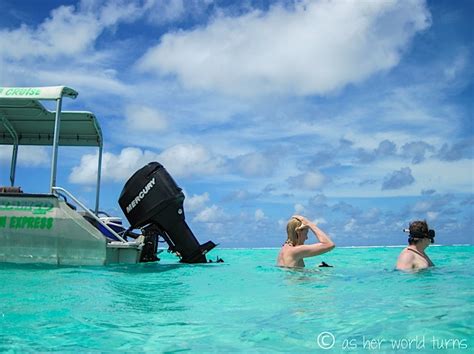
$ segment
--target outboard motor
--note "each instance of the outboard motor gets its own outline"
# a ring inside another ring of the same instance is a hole
[[[157,162],[151,162],[139,170],[126,182],[119,199],[119,205],[133,228],[141,228],[147,225],[144,229],[145,234],[158,234],[168,243],[169,249],[177,254],[184,263],[207,263],[205,254],[217,245],[210,240],[201,246],[185,221],[183,203],[185,196],[163,166]]]

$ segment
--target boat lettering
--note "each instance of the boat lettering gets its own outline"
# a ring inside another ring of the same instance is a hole
[[[5,199],[0,206],[0,211],[21,211],[30,212],[36,215],[43,215],[48,213],[53,210],[54,204],[50,202],[36,201],[22,201],[14,200],[10,201]]]
[[[33,96],[38,96],[41,94],[41,90],[38,88],[10,88],[5,91],[5,88],[0,88],[0,94],[4,93],[5,96]]]
[[[7,228],[7,224],[10,229],[50,229],[53,227],[54,219],[50,217],[25,217],[27,216],[19,217],[14,216],[9,218],[5,216],[0,216],[0,228]]]
[[[154,187],[155,183],[155,176],[139,193],[126,208],[127,213],[130,213],[131,210],[136,207],[150,190]]]

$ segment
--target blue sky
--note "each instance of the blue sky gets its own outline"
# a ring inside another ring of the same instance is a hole
[[[0,81],[2,86],[34,86],[65,85],[77,89],[79,98],[64,102],[64,109],[92,110],[100,120],[105,138],[104,166],[101,199],[102,209],[119,216],[118,197],[126,180],[134,171],[151,161],[161,161],[186,193],[185,209],[188,223],[201,241],[211,239],[225,247],[274,247],[284,242],[286,220],[296,212],[313,220],[341,246],[405,244],[407,236],[400,231],[413,219],[425,219],[437,232],[439,244],[473,243],[473,30],[469,24],[474,10],[473,1],[215,1],[211,0],[129,1],[0,1]],[[95,149],[61,148],[59,156],[60,172],[57,181],[93,207],[97,155]],[[44,192],[48,189],[51,148],[21,147],[16,184],[30,192]],[[11,147],[0,147],[0,184],[8,184]]]

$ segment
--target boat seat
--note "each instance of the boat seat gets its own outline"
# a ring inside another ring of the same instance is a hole
[[[0,193],[4,193],[15,194],[23,193],[23,191],[21,189],[21,187],[16,187],[4,186],[0,186]]]

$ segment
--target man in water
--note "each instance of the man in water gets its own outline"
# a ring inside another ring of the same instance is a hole
[[[415,221],[409,224],[409,236],[408,241],[409,245],[400,253],[396,267],[399,270],[416,270],[428,268],[435,265],[426,254],[425,250],[430,244],[434,242],[435,232],[429,229],[426,221]]]
[[[303,216],[295,215],[288,221],[287,228],[287,240],[283,245],[277,259],[277,265],[284,267],[303,267],[305,266],[303,258],[312,257],[331,251],[335,246],[331,239],[320,229],[313,223],[309,221]],[[312,231],[319,242],[313,244],[307,245],[304,244],[307,239],[308,230]]]

